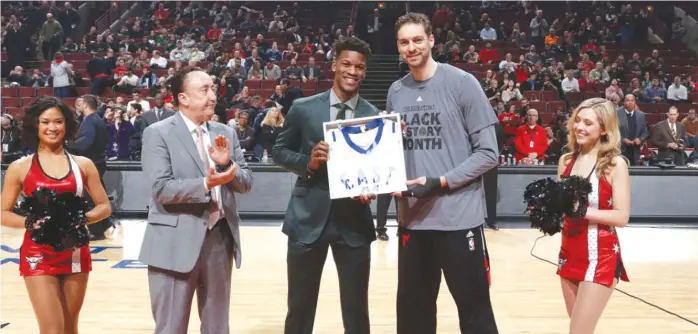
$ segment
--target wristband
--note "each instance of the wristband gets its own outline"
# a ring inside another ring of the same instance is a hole
[[[429,197],[435,194],[441,187],[441,182],[440,178],[427,178],[427,179],[424,185],[417,184],[409,187],[408,190],[402,192],[402,196],[407,197],[411,197],[420,198]]]

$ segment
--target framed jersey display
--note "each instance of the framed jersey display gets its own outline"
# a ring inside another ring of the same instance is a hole
[[[400,115],[396,113],[354,119],[333,121],[323,123],[324,139],[330,148],[327,167],[330,195],[331,199],[354,197],[363,194],[382,194],[407,190],[403,150],[403,142]]]

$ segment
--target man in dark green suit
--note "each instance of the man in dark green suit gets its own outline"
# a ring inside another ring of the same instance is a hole
[[[324,141],[323,122],[378,115],[377,109],[358,95],[358,88],[365,75],[370,49],[367,43],[356,38],[347,38],[335,42],[333,49],[336,56],[331,68],[335,73],[334,84],[330,91],[295,100],[286,117],[284,127],[272,150],[272,158],[277,165],[298,175],[288,206],[282,230],[288,237],[287,261],[288,283],[288,312],[285,324],[285,334],[312,334],[322,272],[329,248],[331,247],[339,278],[341,306],[346,334],[370,334],[368,310],[368,289],[370,265],[370,244],[377,239],[369,204],[374,195],[351,199],[330,200],[326,163],[330,149]]]

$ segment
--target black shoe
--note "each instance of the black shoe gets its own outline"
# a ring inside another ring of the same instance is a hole
[[[377,232],[377,239],[383,241],[388,241],[389,239],[388,234],[387,236],[386,232]]]
[[[499,227],[497,223],[495,222],[488,222],[486,223],[489,228],[496,231],[497,230],[499,230]]]

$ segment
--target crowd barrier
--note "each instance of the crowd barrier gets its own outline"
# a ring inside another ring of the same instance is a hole
[[[654,167],[639,166],[630,168],[631,194],[631,221],[646,223],[698,223],[698,169],[679,167],[671,169],[661,169]],[[259,220],[283,219],[289,198],[296,179],[295,175],[274,165],[264,164],[250,164],[255,179],[250,193],[236,196],[241,219]],[[104,181],[108,195],[114,196],[113,211],[115,216],[145,218],[151,194],[151,190],[139,162],[109,162]],[[499,166],[497,215],[499,221],[526,222],[523,192],[526,185],[535,180],[546,177],[554,177],[558,166],[550,165],[542,166]],[[394,217],[396,207],[392,204],[389,210],[389,217]],[[374,215],[377,209],[375,200],[371,205]],[[2,165],[3,177],[7,165]]]

